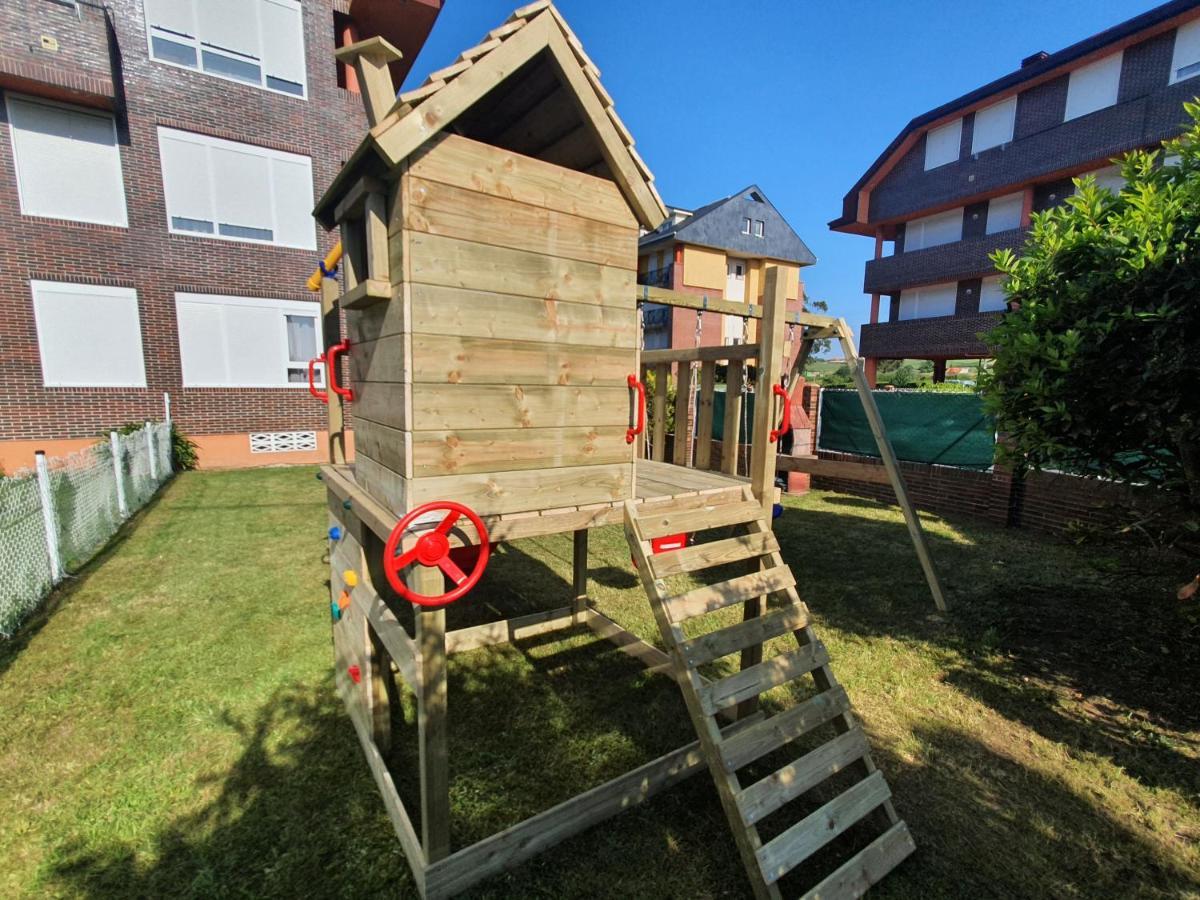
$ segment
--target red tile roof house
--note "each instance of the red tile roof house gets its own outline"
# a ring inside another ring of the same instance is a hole
[[[1061,202],[1074,191],[1071,178],[1092,172],[1101,184],[1118,187],[1122,180],[1110,160],[1134,148],[1152,147],[1181,132],[1186,118],[1182,105],[1200,92],[1200,1],[1175,0],[1052,54],[1040,52],[1027,57],[1016,71],[911,120],[844,198],[842,214],[829,224],[832,230],[875,238],[875,258],[866,264],[864,291],[872,296],[870,323],[862,326],[860,346],[872,384],[878,359],[913,358],[934,360],[936,380],[944,380],[946,359],[988,357],[988,349],[979,335],[992,327],[1004,310],[1004,295],[988,254],[999,248],[1021,246],[1033,212]]]
[[[318,461],[325,457],[325,409],[307,393],[305,366],[317,352],[319,306],[304,282],[334,239],[320,232],[310,214],[318,194],[333,178],[367,125],[353,72],[334,61],[335,47],[374,35],[384,36],[405,54],[393,73],[398,84],[440,13],[441,0],[114,0],[104,3],[3,0],[0,9],[0,213],[5,275],[0,291],[5,326],[0,332],[0,466],[9,471],[31,463],[35,448],[54,455],[74,450],[121,423],[164,417],[164,392],[169,393],[174,421],[199,444],[202,466]]]

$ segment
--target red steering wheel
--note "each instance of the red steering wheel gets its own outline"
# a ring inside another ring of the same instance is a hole
[[[434,608],[444,606],[459,599],[475,587],[487,565],[490,549],[486,528],[478,515],[467,506],[453,501],[433,501],[416,507],[403,517],[392,531],[385,545],[383,565],[388,582],[399,595],[418,605]],[[466,516],[477,531],[479,543],[479,553],[470,573],[465,573],[450,557],[451,548],[448,535],[461,516]],[[450,591],[439,595],[423,595],[410,590],[401,577],[401,572],[414,562],[441,570],[455,585]],[[434,529],[421,535],[412,548],[397,556],[403,536],[419,518],[433,511],[443,511],[447,514]]]

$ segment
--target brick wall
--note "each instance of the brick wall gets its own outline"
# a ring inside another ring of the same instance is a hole
[[[318,234],[315,252],[168,234],[156,128],[165,125],[311,156],[315,200],[362,137],[366,124],[359,96],[337,87],[333,48],[333,0],[305,0],[303,7],[308,87],[308,99],[294,98],[149,60],[141,0],[110,0],[119,68],[117,121],[129,226],[118,228],[21,216],[5,109],[0,104],[0,234],[4,235],[5,276],[0,291],[5,328],[0,329],[0,377],[7,388],[0,409],[0,440],[76,438],[90,436],[119,423],[161,416],[163,391],[171,393],[174,417],[184,430],[197,435],[264,430],[313,430],[324,426],[325,410],[302,389],[198,389],[182,387],[174,298],[175,290],[313,301],[303,282],[336,237]],[[146,389],[43,388],[29,282],[31,278],[129,287],[137,289],[147,383]],[[80,24],[72,9],[41,0],[0,4],[0,55],[83,72],[110,72],[110,47],[95,39],[94,22]],[[40,33],[57,37],[60,50],[51,56],[30,43]],[[100,14],[83,7],[85,19]]]

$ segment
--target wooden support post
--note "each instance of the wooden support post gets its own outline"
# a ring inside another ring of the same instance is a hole
[[[445,608],[419,608],[415,610],[416,633],[415,638],[419,653],[417,707],[420,775],[422,845],[427,860],[432,863],[445,857],[450,853],[446,654]],[[426,595],[441,593],[445,588],[444,578],[438,569],[415,565],[408,577],[411,589]]]
[[[695,469],[706,470],[711,469],[712,430],[714,411],[715,370],[716,364],[713,360],[702,363],[696,429],[697,435],[695,457]]]
[[[750,464],[751,489],[762,506],[766,523],[771,521],[774,501],[777,444],[767,439],[776,422],[773,386],[779,383],[783,374],[783,344],[786,321],[786,279],[777,265],[766,268],[763,297],[763,317],[758,325],[760,352],[758,359],[755,412]],[[762,644],[755,644],[741,651],[740,664],[742,671],[762,662]],[[765,614],[767,597],[762,596],[744,603],[744,621]],[[756,695],[738,705],[738,717],[742,718],[757,712],[759,701]],[[761,560],[758,567],[766,568],[768,564]]]
[[[850,328],[844,319],[838,319],[839,338],[847,365],[850,367],[861,401],[898,504],[901,509],[913,544],[937,608],[941,611],[948,611],[949,606],[943,593],[922,527],[909,498],[890,439],[887,435],[880,413],[869,385],[862,361],[858,357]]]
[[[666,411],[666,402],[670,369],[668,364],[657,364],[655,368],[655,390],[653,400],[652,419],[653,437],[652,441],[651,454],[653,461],[665,461]]]
[[[346,463],[344,423],[344,409],[342,396],[328,389],[329,378],[328,365],[326,365],[325,380],[328,397],[327,412],[327,433],[329,460],[332,464],[339,465]],[[327,348],[341,341],[340,315],[337,302],[339,288],[335,278],[323,277],[320,289],[322,321],[322,348]]]
[[[386,116],[396,102],[396,90],[389,68],[389,63],[402,59],[402,53],[382,37],[374,37],[339,48],[334,55],[337,60],[354,67],[362,94],[369,127],[373,128]]]
[[[573,620],[575,624],[581,624],[585,621],[587,608],[588,536],[588,529],[579,529],[574,532],[573,539],[573,607],[574,611]]]
[[[677,368],[677,393],[675,403],[675,427],[673,457],[673,464],[687,467],[689,463],[689,445],[691,433],[691,405],[692,383],[690,363],[678,363]]]
[[[644,429],[643,433],[638,436],[635,447],[635,457],[641,459],[646,457],[647,443],[650,436]],[[647,383],[650,369],[643,363],[640,367],[639,377],[644,389]],[[636,409],[634,413],[636,417]],[[637,402],[635,397],[634,402]]]
[[[723,449],[722,472],[729,475],[737,475],[740,447],[740,425],[743,400],[744,362],[740,360],[731,360],[727,368],[727,374],[723,431]]]

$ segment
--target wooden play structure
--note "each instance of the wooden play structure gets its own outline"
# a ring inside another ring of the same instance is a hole
[[[636,286],[638,227],[653,228],[666,216],[650,175],[583,48],[553,6],[544,0],[523,8],[422,86],[395,98],[387,66],[397,51],[377,38],[338,51],[359,73],[371,130],[319,203],[316,215],[326,227],[339,227],[343,251],[324,260],[326,276],[339,263],[344,283],[317,276],[324,306],[327,390],[312,389],[329,407],[331,463],[322,469],[330,515],[331,605],[337,684],[422,897],[448,897],[533,856],[708,767],[756,897],[780,897],[780,880],[850,828],[872,829],[843,861],[805,888],[812,897],[858,896],[907,856],[914,846],[800,598],[772,531],[779,420],[787,408],[784,341],[837,337],[854,362],[849,330],[840,319],[787,311],[780,271],[768,268],[762,305],[734,303]],[[447,654],[579,626],[678,682],[698,740],[468,847],[450,846]],[[562,605],[531,615],[446,631],[446,604],[471,602],[494,543],[567,531],[574,535],[573,589]],[[594,608],[587,599],[588,529],[622,522],[666,651],[645,642]],[[640,304],[670,304],[760,320],[758,344],[641,353]],[[415,826],[384,760],[391,743],[392,678],[402,678],[416,697],[420,806]],[[718,460],[710,438],[718,365],[727,368],[726,435],[736,435],[746,364],[753,364],[758,393],[747,475],[739,471],[737,439],[726,440]],[[935,600],[945,603],[877,412],[870,416]],[[763,778],[742,785],[738,772],[826,726],[833,736]],[[665,385],[673,370],[679,383],[675,451],[667,462]],[[759,694],[803,678],[802,702],[759,704]],[[347,466],[343,430],[344,416],[353,416],[355,459]],[[676,592],[671,583],[683,575],[713,582]],[[693,372],[697,373],[696,440],[690,442]],[[785,638],[789,648],[764,658],[764,643]],[[659,387],[647,411],[644,386],[649,371]],[[795,813],[801,795],[822,801]],[[743,613],[732,626],[720,611]],[[773,837],[759,833],[771,817]]]

